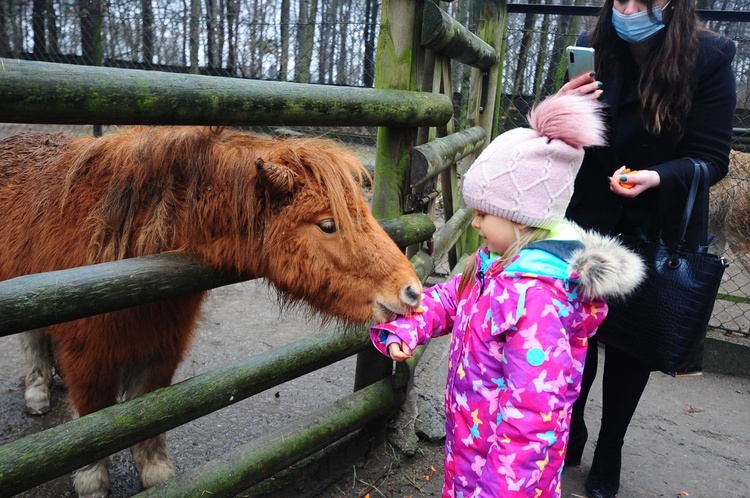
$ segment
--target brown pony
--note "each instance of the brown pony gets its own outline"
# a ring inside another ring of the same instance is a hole
[[[312,311],[352,322],[386,319],[395,313],[406,313],[418,305],[422,287],[410,263],[375,220],[361,197],[361,183],[367,172],[355,157],[330,141],[321,139],[269,139],[229,130],[194,127],[137,127],[99,138],[27,133],[0,140],[0,279],[170,251],[183,251],[219,271],[247,273],[268,279],[278,290],[283,302],[307,303]],[[48,411],[52,361],[49,337],[54,341],[57,363],[78,416],[115,404],[118,396],[128,399],[170,384],[174,373],[189,346],[205,291],[53,326],[21,334],[28,366],[26,399],[29,410],[39,414]],[[163,434],[131,448],[144,487],[151,487],[174,476]],[[106,459],[78,470],[73,478],[77,493],[86,497],[106,496],[110,485]]]

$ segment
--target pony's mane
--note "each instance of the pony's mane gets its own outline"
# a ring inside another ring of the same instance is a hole
[[[361,187],[368,173],[361,162],[334,141],[318,138],[296,139],[276,139],[260,137],[223,128],[191,127],[135,127],[103,137],[75,139],[63,160],[68,166],[60,203],[77,202],[74,193],[78,184],[92,184],[101,189],[98,200],[86,219],[87,229],[92,235],[87,257],[88,264],[172,250],[190,250],[191,241],[221,238],[237,249],[229,252],[249,258],[255,240],[265,224],[265,211],[256,189],[259,178],[255,161],[259,158],[289,167],[302,179],[306,187],[326,193],[333,217],[342,235],[350,239],[361,224],[361,210],[354,198],[361,195]],[[231,266],[243,268],[247,261],[235,261]]]

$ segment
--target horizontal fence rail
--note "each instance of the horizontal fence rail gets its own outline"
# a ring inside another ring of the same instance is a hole
[[[471,32],[434,3],[425,1],[421,39],[421,45],[434,51],[446,57],[480,69],[487,70],[497,63],[499,57],[495,49]]]
[[[139,442],[252,396],[265,390],[353,355],[369,346],[369,335],[364,332],[333,330],[252,357],[245,360],[143,395],[127,402],[116,405],[12,442],[0,447],[0,488],[3,496],[10,496],[65,474]]]
[[[170,73],[88,66],[78,66],[7,59],[0,59],[0,93],[3,97],[3,104],[0,108],[0,122],[21,123],[87,124],[95,123],[169,125],[265,125],[269,124],[331,126],[440,126],[449,121],[453,112],[452,102],[446,95],[400,90],[341,87]]]
[[[0,282],[0,336],[7,335],[97,314],[114,311],[149,302],[193,293],[254,278],[250,275],[224,275],[204,267],[196,260],[182,253],[173,252],[122,260],[94,265],[19,277]],[[392,219],[379,221],[382,227],[401,248],[429,239],[435,231],[435,226],[428,214],[416,213]]]
[[[333,403],[328,409],[310,415],[304,425],[268,435],[257,441],[233,449],[219,459],[207,463],[184,474],[179,475],[162,485],[137,494],[136,498],[186,498],[225,497],[235,496],[244,490],[283,470],[359,429],[364,425],[380,417],[391,413],[403,403],[404,391],[408,378],[402,376],[383,379]]]
[[[486,132],[480,125],[472,128],[430,141],[425,144],[414,147],[411,154],[411,189],[419,186],[436,176],[463,158],[482,149],[486,141]]]

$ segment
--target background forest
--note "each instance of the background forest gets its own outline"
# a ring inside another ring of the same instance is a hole
[[[378,0],[41,0],[0,0],[0,57],[185,72],[309,83],[372,87],[374,82],[374,56],[378,33],[381,4]],[[529,98],[554,92],[559,83],[563,50],[594,18],[568,15],[514,13],[509,16],[504,73],[504,94]],[[708,22],[709,27],[734,39],[738,46],[735,68],[738,79],[738,99],[741,107],[746,108],[750,65],[750,23],[726,20]],[[471,29],[475,26],[480,3],[475,0],[457,0],[443,5],[449,13]],[[699,8],[747,13],[750,8],[750,0],[698,0]],[[518,0],[516,4],[599,6],[600,0]],[[457,66],[453,72],[455,91],[460,93],[468,80],[468,72]]]

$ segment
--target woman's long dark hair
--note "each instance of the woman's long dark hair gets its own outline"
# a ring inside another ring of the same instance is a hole
[[[680,137],[691,109],[694,90],[696,85],[696,73],[695,68],[699,47],[699,32],[706,30],[697,16],[694,0],[671,0],[664,10],[663,15],[666,26],[657,38],[641,68],[639,91],[643,110],[642,115],[643,124],[650,133],[658,135],[664,132]],[[592,47],[596,49],[597,71],[601,74],[607,74],[618,65],[616,54],[619,46],[625,43],[618,36],[612,25],[612,9],[614,0],[605,0],[592,36]],[[643,0],[651,14],[654,0]]]

